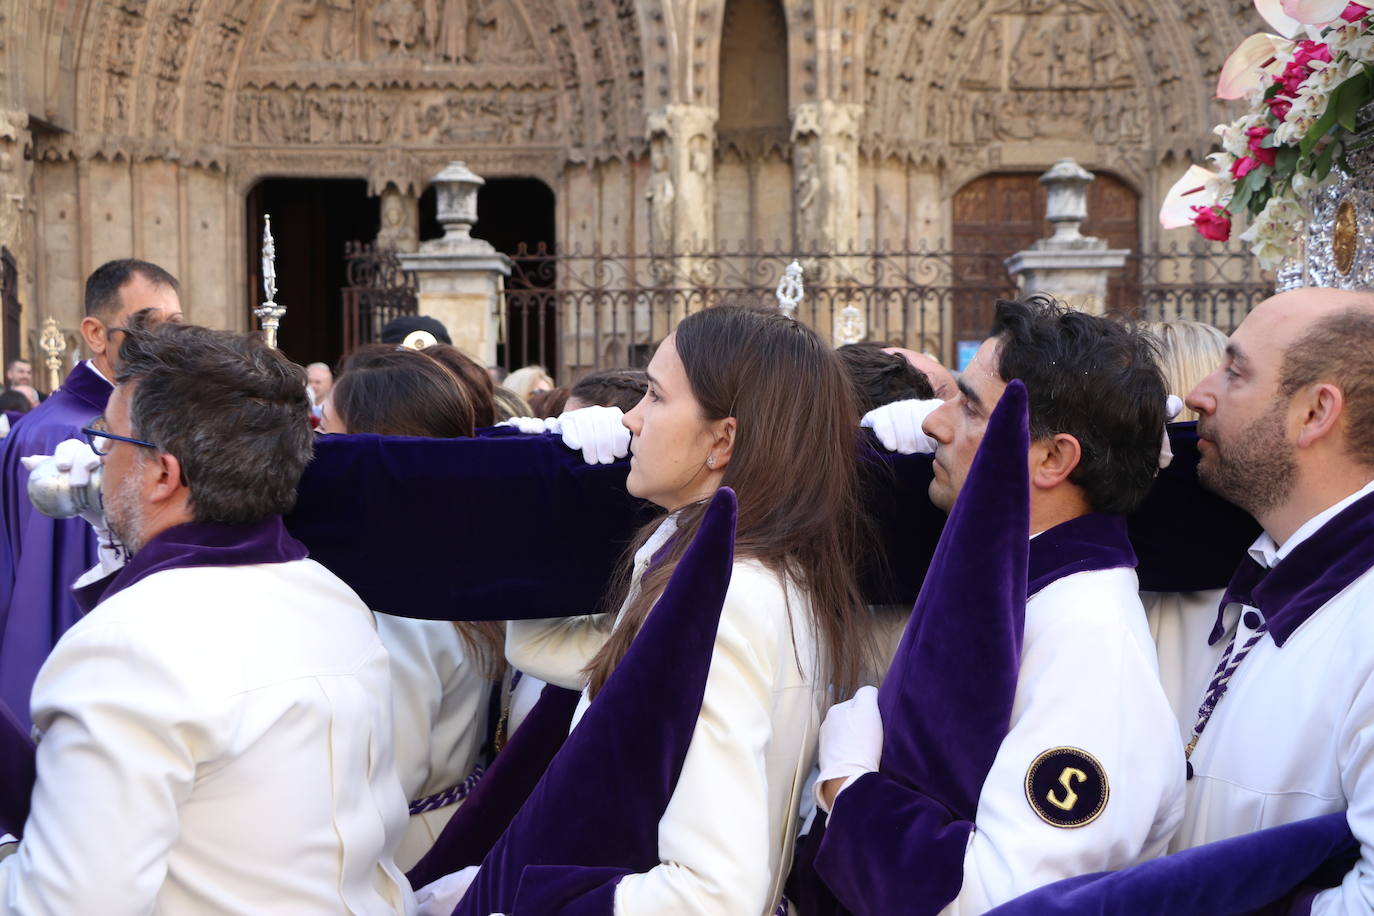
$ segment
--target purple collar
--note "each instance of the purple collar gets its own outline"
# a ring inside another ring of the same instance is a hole
[[[239,566],[288,562],[304,559],[308,554],[306,546],[288,534],[279,515],[262,521],[241,525],[193,522],[171,527],[155,536],[121,569],[95,582],[74,590],[74,595],[83,613],[88,613],[98,604],[122,590],[155,573],[171,569],[192,567]]]
[[[1030,541],[1028,564],[1028,596],[1032,596],[1055,581],[1076,573],[1126,567],[1135,568],[1138,560],[1128,537],[1125,516],[1099,513],[1090,513],[1060,524],[1042,533]]]
[[[94,411],[93,416],[104,411],[113,388],[110,383],[87,365],[84,360],[76,365],[62,382],[59,390],[90,406]]]
[[[1208,644],[1215,644],[1224,635],[1223,616],[1225,608],[1233,601],[1258,609],[1267,620],[1269,634],[1279,648],[1315,612],[1374,566],[1374,494],[1369,494],[1348,506],[1298,545],[1270,571],[1247,555],[1235,574],[1222,599]]]

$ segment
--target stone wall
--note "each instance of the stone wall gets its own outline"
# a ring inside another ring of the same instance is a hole
[[[79,320],[82,279],[105,258],[134,255],[162,263],[183,279],[191,320],[228,327],[248,326],[245,194],[263,176],[361,177],[410,208],[432,174],[456,158],[486,177],[537,176],[556,192],[558,245],[680,254],[759,242],[796,248],[948,246],[953,193],[980,174],[1010,170],[1041,171],[1061,156],[1122,176],[1140,196],[1141,244],[1154,244],[1156,203],[1186,162],[1205,154],[1222,111],[1207,95],[1226,53],[1260,22],[1246,0],[688,0],[73,0],[0,0],[0,239],[19,259],[26,335],[51,314],[68,330]]]

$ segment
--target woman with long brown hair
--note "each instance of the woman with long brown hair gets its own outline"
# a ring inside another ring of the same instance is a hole
[[[454,622],[403,617],[379,611],[400,611],[404,608],[375,608],[378,633],[391,658],[396,769],[411,805],[410,824],[394,859],[402,869],[408,869],[426,853],[479,774],[487,731],[491,694],[499,689],[505,670],[503,654],[504,629],[500,621]],[[471,391],[443,360],[428,351],[371,344],[351,354],[324,407],[320,433],[365,433],[433,438],[471,437],[474,432],[474,409]]]
[[[626,653],[700,524],[706,503],[718,487],[731,486],[738,496],[735,559],[700,713],[674,794],[658,827],[660,866],[619,881],[614,904],[619,914],[771,914],[778,904],[792,855],[798,807],[811,768],[820,718],[831,686],[845,694],[854,686],[860,665],[864,610],[853,572],[859,529],[855,475],[855,409],[851,392],[833,351],[809,328],[775,311],[720,306],[691,315],[660,346],[648,368],[649,392],[624,419],[633,436],[628,491],[661,506],[668,514],[641,531],[606,615],[508,624],[507,657],[516,667],[555,684],[585,691],[576,721]]]

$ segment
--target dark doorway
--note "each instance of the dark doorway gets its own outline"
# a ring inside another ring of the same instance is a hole
[[[1053,232],[1045,218],[1046,192],[1037,173],[1000,173],[981,176],[960,189],[953,198],[953,273],[955,280],[952,323],[955,346],[980,343],[992,324],[994,299],[1015,291],[1003,260]],[[1087,206],[1088,218],[1081,227],[1082,234],[1106,239],[1110,247],[1139,251],[1139,196],[1122,180],[1106,173],[1099,173],[1088,187]],[[1107,311],[1124,314],[1132,311],[1131,288],[1121,270],[1109,274]]]
[[[342,290],[347,284],[345,273],[345,242],[374,239],[379,225],[379,199],[368,195],[365,180],[270,178],[257,183],[247,198],[248,242],[249,310],[253,328],[258,326],[250,311],[263,301],[261,262],[263,214],[271,214],[276,249],[277,303],[288,308],[277,337],[280,349],[293,360],[303,365],[316,361],[335,366],[342,354],[344,329]]]
[[[471,235],[486,240],[516,262],[507,284],[505,325],[497,350],[497,363],[511,370],[532,363],[542,364],[557,377],[561,333],[553,290],[557,274],[551,257],[555,252],[555,200],[553,191],[541,180],[526,178],[488,178],[478,193],[478,219]],[[420,198],[420,240],[442,237],[443,231],[436,218],[435,191],[430,186]]]

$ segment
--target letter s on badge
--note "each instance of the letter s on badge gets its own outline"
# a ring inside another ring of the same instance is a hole
[[[1070,747],[1057,747],[1046,751],[1037,756],[1028,769],[1025,781],[1025,789],[1028,802],[1038,817],[1050,825],[1062,828],[1074,828],[1084,826],[1095,820],[1105,808],[1109,797],[1109,784],[1104,768],[1095,758],[1081,749]]]

